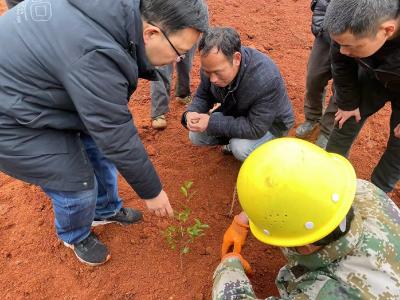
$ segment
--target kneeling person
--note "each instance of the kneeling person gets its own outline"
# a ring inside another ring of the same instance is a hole
[[[281,297],[270,297],[266,299],[313,299],[317,300],[334,299],[399,299],[400,295],[400,246],[398,242],[400,231],[400,210],[383,191],[371,183],[363,180],[357,180],[353,167],[346,159],[337,154],[329,153],[306,141],[290,138],[282,138],[270,142],[254,151],[244,163],[238,175],[237,188],[239,200],[244,212],[237,215],[225,234],[222,249],[223,258],[214,275],[213,299],[257,299],[244,270],[251,272],[250,264],[240,255],[249,228],[255,237],[264,243],[281,247],[288,262],[280,271],[275,281]],[[271,260],[271,256],[264,259]]]
[[[284,82],[278,69],[269,57],[255,49],[241,46],[239,34],[233,28],[215,27],[204,34],[199,44],[199,48],[201,59],[201,81],[192,103],[182,117],[182,123],[189,131],[189,137],[194,145],[225,145],[223,149],[227,151],[231,151],[238,160],[243,161],[257,147],[275,138],[285,136],[294,123],[294,116]],[[221,105],[210,114],[208,113],[216,104]]]

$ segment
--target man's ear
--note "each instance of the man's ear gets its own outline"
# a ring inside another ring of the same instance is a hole
[[[157,27],[145,22],[144,21],[143,30],[143,34],[144,44],[146,44],[150,42],[153,39],[159,36],[160,36],[161,32]]]
[[[383,22],[380,27],[380,28],[384,30],[385,36],[387,38],[389,38],[393,36],[394,34],[398,29],[397,23],[396,20],[389,20],[384,22]]]
[[[235,52],[233,55],[233,65],[238,66],[240,66],[241,60],[241,53],[239,52]]]

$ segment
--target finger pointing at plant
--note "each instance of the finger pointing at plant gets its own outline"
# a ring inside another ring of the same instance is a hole
[[[149,210],[154,213],[158,216],[164,217],[165,216],[173,217],[173,210],[171,206],[167,195],[163,189],[158,196],[154,198],[146,200],[145,202]]]

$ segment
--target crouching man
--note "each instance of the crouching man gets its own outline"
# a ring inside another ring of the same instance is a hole
[[[223,145],[223,152],[231,152],[239,161],[244,161],[249,154],[259,146],[275,138],[285,136],[294,123],[294,116],[284,82],[278,69],[271,59],[264,54],[252,48],[242,47],[239,35],[233,28],[215,27],[205,33],[199,43],[199,49],[201,57],[201,81],[192,103],[182,117],[182,123],[189,131],[189,138],[194,145]],[[211,113],[208,112],[217,104],[221,105]]]
[[[338,299],[400,299],[400,293],[400,246],[398,237],[400,233],[400,210],[383,191],[371,183],[363,180],[357,180],[353,167],[346,159],[337,154],[328,153],[317,146],[302,140],[290,138],[282,138],[270,142],[254,151],[244,163],[238,175],[237,188],[240,203],[244,211],[235,217],[232,224],[225,233],[222,248],[222,261],[214,275],[213,299],[257,299],[245,272],[251,272],[250,264],[239,254],[246,240],[248,227],[257,239],[264,243],[281,247],[288,262],[280,271],[275,281],[281,297],[268,297],[269,300],[286,299],[310,299],[315,300]],[[271,256],[264,259],[271,260]]]

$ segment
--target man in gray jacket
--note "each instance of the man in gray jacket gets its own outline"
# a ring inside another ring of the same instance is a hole
[[[202,38],[199,43],[199,48],[201,59],[201,81],[192,103],[183,115],[182,120],[183,125],[189,129],[189,137],[194,145],[212,145],[223,144],[223,151],[232,153],[238,160],[242,161],[256,148],[274,138],[284,136],[293,125],[294,117],[291,104],[289,100],[284,82],[278,69],[269,57],[254,49],[241,46],[239,34],[232,28],[216,27],[209,30]],[[210,114],[210,109],[217,103],[221,105]]]
[[[142,199],[146,200],[147,208],[159,216],[173,215],[168,198],[140,139],[127,104],[130,97],[137,87],[138,78],[153,79],[154,71],[151,65],[160,66],[182,59],[208,27],[207,9],[202,0],[117,0],[113,1],[55,0],[26,0],[0,17],[0,40],[5,41],[0,48],[0,170],[16,178],[41,186],[53,201],[57,234],[64,244],[72,248],[80,261],[92,265],[102,264],[110,258],[108,250],[91,231],[91,226],[113,222],[128,224],[139,222],[143,216],[138,211],[123,207],[117,188],[116,168]]]

